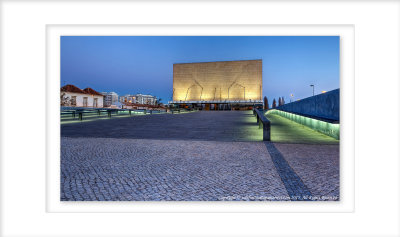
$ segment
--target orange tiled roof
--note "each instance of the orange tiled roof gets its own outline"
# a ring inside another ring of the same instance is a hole
[[[67,85],[66,85],[62,87],[61,86],[61,90],[60,88],[61,92],[65,92],[78,93],[87,94],[86,92],[73,85],[69,84]]]
[[[84,92],[88,94],[95,95],[103,96],[103,95],[93,89],[88,87],[88,88],[83,89]]]

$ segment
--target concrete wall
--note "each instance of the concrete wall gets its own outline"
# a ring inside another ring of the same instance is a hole
[[[262,60],[244,60],[242,61],[231,61],[215,62],[195,63],[173,64],[173,101],[197,101],[204,100],[208,101],[219,100],[262,100]]]
[[[340,121],[340,89],[336,89],[325,93],[310,97],[304,99],[290,103],[277,107],[277,109],[288,112],[295,113],[303,115],[327,119],[331,120]]]

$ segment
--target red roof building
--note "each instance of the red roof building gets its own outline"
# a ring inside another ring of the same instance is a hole
[[[104,96],[102,94],[98,92],[93,89],[88,87],[88,88],[83,89],[84,92],[91,95],[95,95]]]
[[[64,86],[60,89],[61,93],[60,100],[60,105],[64,107],[85,107],[98,108],[102,108],[104,103],[104,95],[103,95],[91,88],[86,88],[83,90],[73,85],[69,84]]]
[[[61,90],[60,88],[61,92],[79,93],[83,94],[87,94],[86,92],[73,85],[69,84],[67,85],[66,85],[62,87],[61,86]]]

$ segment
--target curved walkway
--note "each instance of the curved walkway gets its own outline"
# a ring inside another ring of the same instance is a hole
[[[271,142],[286,143],[313,144],[339,144],[340,141],[307,127],[295,122],[288,119],[275,114],[268,114],[266,115],[271,124]]]

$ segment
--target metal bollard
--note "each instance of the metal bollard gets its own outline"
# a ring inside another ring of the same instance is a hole
[[[81,111],[79,114],[79,120],[81,120],[82,122],[83,118],[83,113]]]
[[[106,111],[108,112],[108,117],[111,118],[111,111],[110,110]]]
[[[131,110],[129,110],[129,114],[131,117]]]

